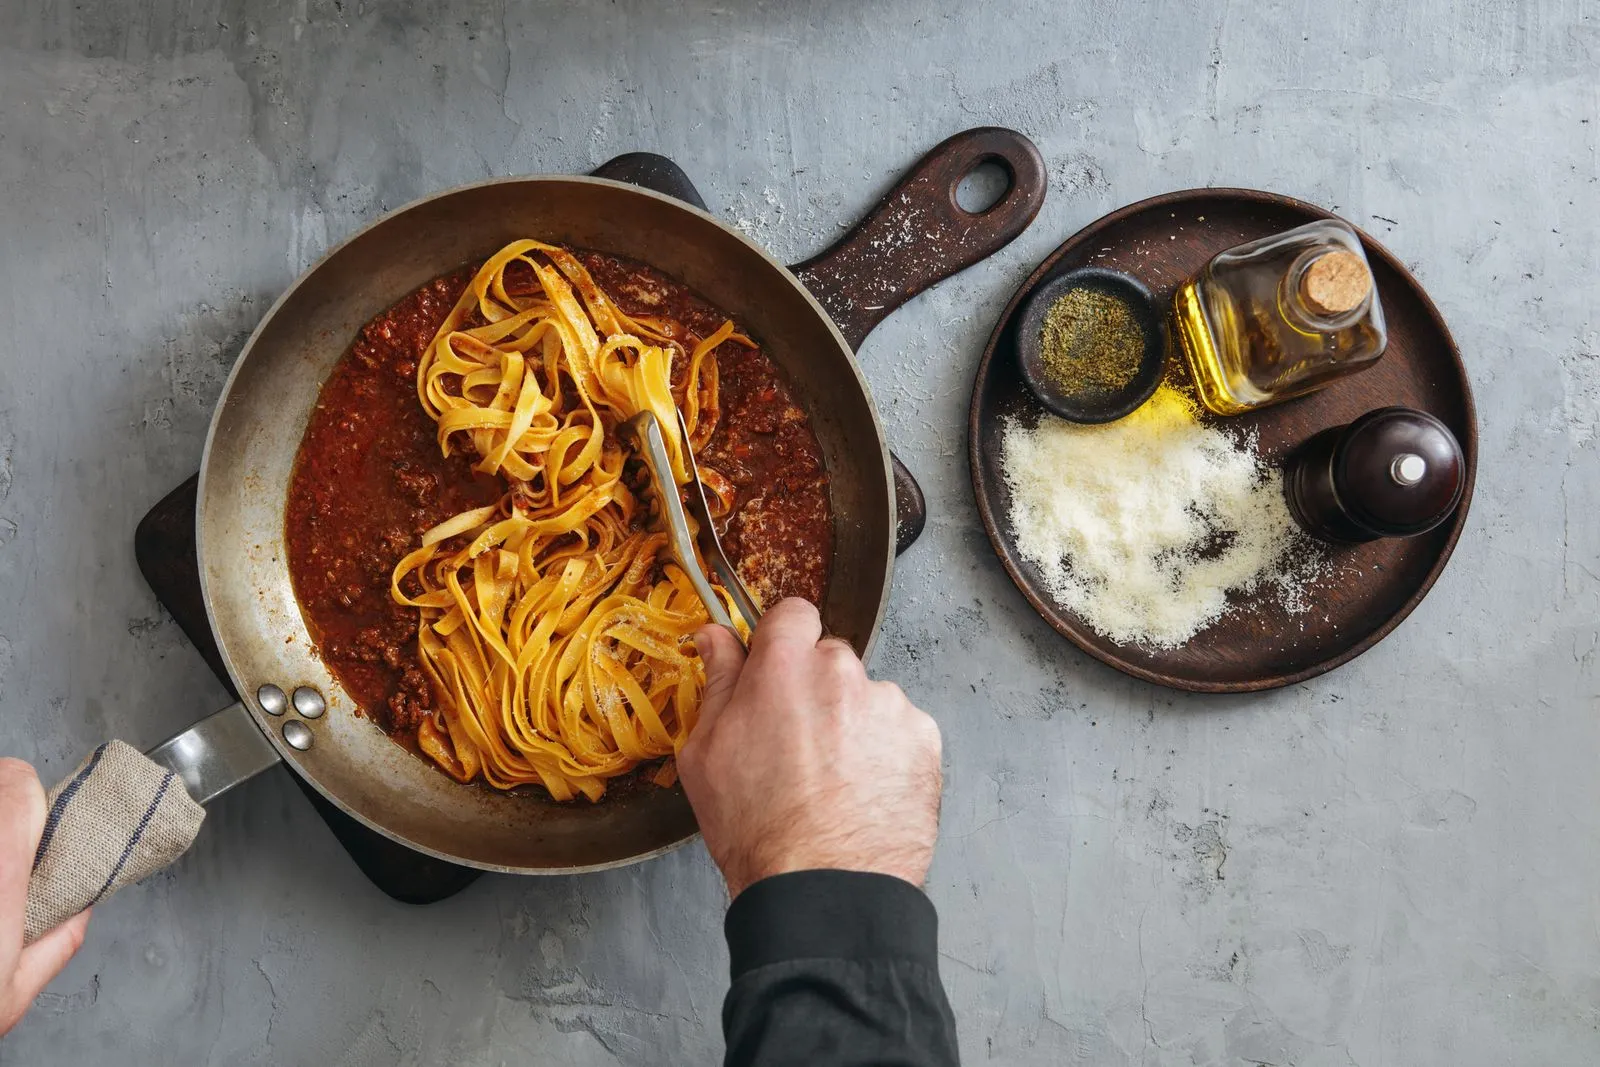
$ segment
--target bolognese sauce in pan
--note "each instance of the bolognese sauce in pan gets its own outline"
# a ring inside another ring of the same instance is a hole
[[[435,423],[417,401],[417,363],[474,275],[465,267],[422,286],[366,325],[325,382],[303,437],[288,495],[285,520],[289,566],[299,602],[321,657],[361,709],[401,742],[413,748],[417,726],[437,705],[418,657],[416,611],[393,602],[389,582],[397,564],[428,530],[454,515],[494,503],[507,491],[503,478],[474,473],[471,453],[442,456]],[[698,460],[720,472],[733,487],[733,505],[718,531],[747,586],[768,606],[788,595],[822,603],[833,552],[833,519],[821,450],[808,416],[771,360],[760,349],[728,341],[714,350],[720,374],[721,418]],[[728,318],[696,292],[647,265],[617,256],[582,251],[574,253],[625,312],[675,324],[687,335],[707,336]]]

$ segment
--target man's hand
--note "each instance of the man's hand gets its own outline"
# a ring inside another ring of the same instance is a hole
[[[731,897],[761,878],[792,871],[825,868],[890,874],[920,886],[930,864],[936,837],[941,783],[939,730],[931,718],[911,704],[896,684],[870,681],[859,658],[844,641],[822,638],[818,610],[801,599],[781,601],[760,621],[747,658],[733,634],[718,626],[703,627],[695,636],[708,676],[698,725],[679,756],[679,769],[710,854],[724,874]]]
[[[0,1036],[8,1032],[21,1018],[42,989],[62,970],[81,945],[89,917],[87,910],[50,931],[25,949],[22,944],[29,882],[34,858],[45,824],[47,809],[45,794],[32,767],[21,760],[0,758]]]

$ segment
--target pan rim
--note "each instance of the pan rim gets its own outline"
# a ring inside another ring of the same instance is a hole
[[[195,536],[202,600],[219,652],[239,699],[285,764],[337,808],[370,829],[410,849],[457,865],[498,873],[544,876],[590,873],[629,866],[672,852],[699,837],[699,830],[647,852],[595,864],[554,867],[501,865],[425,846],[388,828],[333,793],[299,758],[299,754],[272,729],[244,684],[224,629],[219,626],[206,564],[209,552],[205,520],[213,444],[238,379],[264,331],[285,304],[333,258],[375,228],[424,205],[459,194],[505,185],[556,183],[601,186],[644,198],[712,224],[777,270],[810,307],[839,348],[867,403],[887,494],[886,527],[893,532],[896,525],[895,481],[882,417],[855,353],[825,308],[790,269],[749,236],[709,212],[650,189],[592,175],[534,174],[494,178],[452,187],[416,198],[376,217],[337,242],[303,270],[266,310],[245,342],[224,381],[207,427],[198,476]],[[892,590],[895,559],[894,537],[889,538],[885,549],[884,578],[861,658],[869,660],[878,640]]]

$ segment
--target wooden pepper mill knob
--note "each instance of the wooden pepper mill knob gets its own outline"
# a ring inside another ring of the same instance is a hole
[[[1323,431],[1306,442],[1292,457],[1286,470],[1285,491],[1291,511],[1301,526],[1314,537],[1335,542],[1362,542],[1384,537],[1407,537],[1422,534],[1442,523],[1456,508],[1464,491],[1465,465],[1460,445],[1446,426],[1431,414],[1403,407],[1388,407],[1369,412],[1348,425]]]

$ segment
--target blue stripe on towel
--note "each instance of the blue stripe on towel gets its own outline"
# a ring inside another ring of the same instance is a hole
[[[37,869],[52,841],[67,806],[83,783],[96,768],[109,744],[105,743],[95,749],[87,763],[63,789],[56,799],[47,815],[45,826],[33,862],[33,870]]]
[[[102,887],[85,907],[90,907],[99,902],[110,889],[141,839],[162,800],[176,777],[175,773],[169,770],[125,847],[122,853]]]

